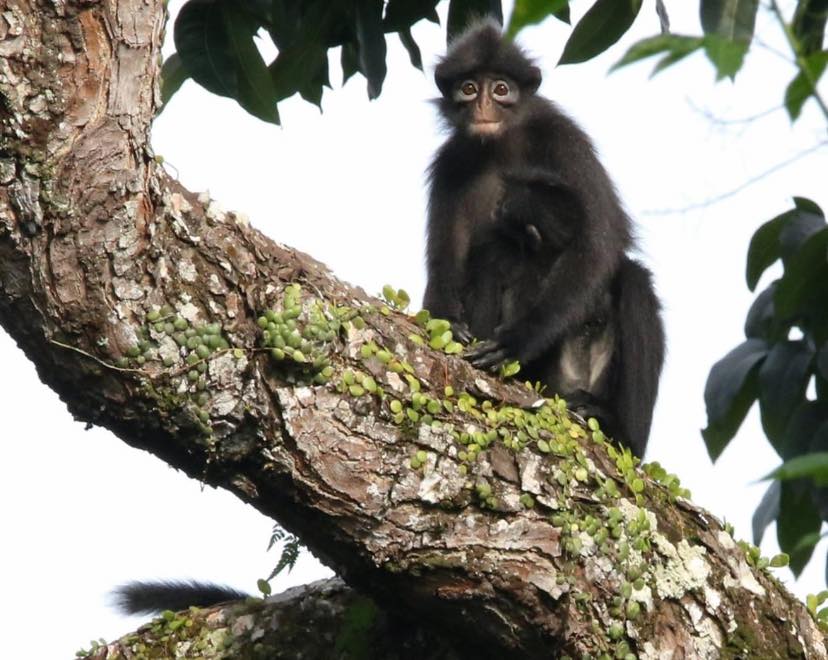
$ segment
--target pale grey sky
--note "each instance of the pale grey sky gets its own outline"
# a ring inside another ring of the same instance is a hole
[[[631,215],[637,220],[643,259],[652,267],[665,310],[669,352],[647,456],[680,475],[698,503],[734,524],[739,536],[750,539],[750,516],[766,486],[752,483],[778,463],[761,433],[755,413],[715,467],[708,460],[699,431],[706,424],[702,394],[709,367],[742,339],[743,319],[752,298],[744,283],[745,254],[751,233],[764,221],[789,208],[791,195],[808,196],[828,208],[826,150],[793,164],[723,202],[681,213],[659,213],[715,198],[825,138],[825,123],[809,102],[801,120],[792,128],[783,109],[753,123],[723,126],[706,117],[744,118],[781,104],[781,92],[794,73],[791,65],[768,48],[755,47],[736,83],[715,83],[712,68],[699,53],[650,81],[650,62],[605,75],[633,40],[656,33],[658,25],[651,3],[646,3],[633,34],[593,63],[554,69],[568,31],[554,20],[524,31],[520,40],[538,59],[546,75],[541,92],[559,102],[592,135]],[[205,489],[147,454],[131,449],[102,429],[84,430],[45,386],[6,334],[0,335],[0,410],[3,420],[4,456],[0,464],[0,526],[3,550],[0,577],[6,603],[15,607],[3,653],[28,659],[37,647],[45,658],[66,657],[96,637],[114,638],[134,628],[139,621],[122,619],[106,608],[105,595],[113,585],[131,579],[186,577],[217,580],[252,592],[277,561],[277,553],[265,553],[272,523],[228,494]],[[339,89],[338,56],[330,63],[335,90],[324,95],[324,114],[294,99],[280,105],[283,129],[250,119],[230,101],[212,96],[188,82],[156,123],[153,144],[191,190],[206,190],[225,207],[243,211],[260,230],[327,263],[338,276],[375,293],[387,282],[404,288],[419,302],[423,289],[424,170],[441,139],[429,99],[437,94],[430,77],[414,70],[394,36],[389,38],[389,75],[381,98],[369,104],[361,76]],[[803,577],[794,584],[785,570],[777,573],[799,596],[824,589],[825,543]],[[428,66],[443,49],[443,28],[422,22],[414,30]],[[667,2],[676,33],[699,33],[695,3]],[[327,574],[307,555],[292,574],[276,580],[274,591]],[[785,50],[778,30],[764,14],[756,27],[764,43]],[[776,553],[772,528],[762,551]],[[54,615],[44,625],[42,599]]]

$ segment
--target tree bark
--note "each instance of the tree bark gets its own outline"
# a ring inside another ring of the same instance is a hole
[[[593,432],[573,422],[559,401],[540,404],[532,391],[483,375],[443,350],[428,348],[431,335],[412,319],[336,279],[318,262],[266,238],[204,195],[192,194],[170,178],[148,149],[148,133],[158,101],[159,52],[166,18],[163,0],[0,1],[0,321],[77,418],[109,429],[128,444],[146,449],[195,478],[231,491],[296,534],[349,583],[388,611],[453,640],[458,653],[486,657],[566,657],[713,658],[827,658],[823,636],[808,611],[768,573],[750,566],[744,551],[713,517],[684,500],[663,474],[658,484]],[[250,635],[251,627],[227,628],[229,637]]]

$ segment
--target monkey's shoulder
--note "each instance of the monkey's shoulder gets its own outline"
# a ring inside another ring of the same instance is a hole
[[[579,159],[597,162],[597,158],[592,140],[574,119],[553,102],[541,97],[535,97],[520,128],[520,133],[525,160],[556,169],[561,169],[575,157]]]

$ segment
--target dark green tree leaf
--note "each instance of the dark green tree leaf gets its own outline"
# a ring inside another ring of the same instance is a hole
[[[785,461],[804,454],[828,450],[828,401],[818,401],[803,400],[791,417],[785,431],[783,441],[773,445],[778,455]]]
[[[270,71],[274,86],[277,99],[282,100],[298,92],[303,98],[320,106],[324,86],[329,86],[327,50],[319,42],[305,41],[299,41],[293,46],[287,47],[280,51],[277,57],[270,66]]]
[[[461,33],[474,21],[486,17],[493,17],[498,23],[503,24],[503,13],[501,0],[450,0],[447,23],[447,40],[449,44],[454,37]]]
[[[670,65],[679,61],[691,53],[701,48],[704,43],[703,38],[668,34],[663,34],[641,40],[632,45],[621,59],[610,70],[614,70],[649,57],[662,53],[667,53],[653,72],[656,73]]]
[[[307,70],[312,74],[307,76],[305,82],[300,87],[299,92],[303,99],[315,105],[321,109],[321,102],[324,87],[331,88],[329,77],[327,50],[320,50],[315,60],[315,65]]]
[[[440,0],[389,0],[385,9],[384,23],[385,31],[390,32],[394,31],[409,30],[416,23],[423,19],[439,23],[439,19],[435,8]]]
[[[225,26],[222,10],[223,0],[190,0],[182,8],[175,22],[174,29],[174,39],[177,51],[183,62],[193,79],[208,90],[219,95],[234,98],[238,95],[238,80],[236,62]]]
[[[742,41],[733,41],[714,34],[705,35],[704,42],[705,53],[716,69],[716,79],[720,80],[726,77],[733,79],[742,66],[750,42]]]
[[[266,27],[272,23],[273,17],[272,13],[273,7],[273,0],[242,0],[235,4],[240,5],[240,9],[254,18],[257,24]]]
[[[825,214],[819,205],[813,201],[807,198],[796,196],[793,198],[796,208],[802,211],[812,213],[825,218]]]
[[[294,0],[272,0],[271,17],[271,22],[268,29],[273,42],[280,50],[291,47],[302,39],[302,12],[305,7]]]
[[[749,290],[754,290],[763,272],[780,257],[784,260],[797,252],[804,241],[825,226],[825,220],[820,208],[809,199],[797,197],[794,199],[796,207],[776,217],[762,225],[753,235],[748,251],[746,277]]]
[[[822,521],[812,501],[810,489],[801,481],[782,481],[780,500],[780,510],[777,522],[777,537],[781,550],[790,555],[790,567],[794,575],[798,576],[812,555],[814,546],[803,541],[815,534],[818,536]]]
[[[343,72],[343,84],[347,82],[355,73],[359,72],[359,52],[357,44],[343,44],[341,52],[341,64]]]
[[[781,481],[800,478],[811,479],[818,485],[823,486],[828,485],[828,451],[805,454],[788,460],[764,477],[763,480],[773,479]]]
[[[788,86],[785,93],[785,106],[792,121],[796,120],[800,116],[802,108],[807,99],[816,93],[817,85],[828,64],[828,51],[820,51],[804,57],[800,61],[801,70]]]
[[[799,0],[792,22],[792,31],[799,45],[800,53],[805,56],[822,49],[823,45],[828,17],[828,0]]]
[[[758,295],[749,310],[746,318],[744,331],[747,338],[757,338],[771,342],[775,340],[780,331],[779,325],[776,321],[773,299],[777,283],[773,283]]]
[[[818,355],[817,362],[817,367],[820,374],[823,378],[828,379],[828,341],[823,343]]]
[[[250,16],[234,3],[225,2],[222,7],[222,13],[237,72],[238,90],[236,99],[243,108],[253,115],[265,121],[277,124],[279,123],[276,92],[267,66],[254,42],[254,37],[259,26]]]
[[[178,90],[184,82],[190,77],[178,53],[174,53],[164,61],[161,71],[161,96],[162,106],[159,112],[164,108],[170,99]]]
[[[706,35],[717,35],[731,41],[742,41],[749,42],[753,36],[759,0],[700,0],[700,16],[703,29]]]
[[[804,398],[805,390],[811,375],[811,367],[815,353],[807,340],[788,341],[776,343],[770,350],[759,371],[759,403],[764,431],[774,444],[780,443],[786,427],[795,409]]]
[[[529,25],[539,24],[549,16],[552,15],[568,24],[570,19],[569,14],[569,0],[516,0],[508,24],[506,32],[510,37],[514,37],[520,30]]]
[[[828,305],[826,282],[828,282],[828,260],[825,255],[828,248],[828,227],[824,228],[808,237],[797,252],[789,258],[785,266],[785,272],[778,285],[774,301],[778,315],[784,319],[798,318],[803,316],[812,320],[818,319],[826,313],[824,306]]]
[[[761,543],[767,526],[776,520],[779,514],[780,506],[781,485],[777,480],[770,484],[752,517],[752,524],[753,544],[759,546]]]
[[[641,7],[642,0],[597,0],[576,25],[565,46],[558,64],[566,64],[583,62],[603,52],[617,41],[627,31],[634,21]]]
[[[783,262],[786,266],[791,257],[795,256],[808,239],[827,225],[821,209],[807,198],[794,197],[795,207],[793,213],[785,221],[779,235],[780,251]]]
[[[370,100],[378,97],[381,92],[387,70],[386,65],[386,42],[382,22],[383,4],[382,0],[357,0],[355,17],[356,21],[356,32],[359,51],[359,60],[360,70],[368,81],[368,94]]]
[[[398,32],[401,42],[408,53],[412,65],[418,69],[423,70],[422,58],[420,50],[411,33],[410,29],[402,29]]]
[[[748,249],[746,275],[747,287],[753,292],[763,272],[780,257],[779,235],[786,220],[795,211],[789,211],[766,222],[753,234]]]
[[[252,38],[259,26],[250,13],[244,12],[244,7],[227,0],[191,0],[182,9],[175,23],[174,40],[183,64],[194,80],[213,93],[233,98],[250,113],[268,122],[278,123],[275,91],[267,68]]]
[[[759,0],[700,0],[700,16],[705,35],[705,51],[717,70],[717,80],[726,77],[733,78],[741,67],[753,36]]]
[[[758,339],[748,339],[715,364],[712,368],[707,381],[704,395],[707,412],[708,426],[702,432],[711,459],[715,461],[736,433],[750,407],[758,396],[758,369],[768,352],[768,346],[765,341]]]

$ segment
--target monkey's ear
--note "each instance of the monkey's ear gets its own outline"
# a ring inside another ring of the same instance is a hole
[[[540,85],[542,78],[542,76],[540,68],[531,64],[526,70],[525,82],[524,83],[526,90],[530,93],[535,93]]]

